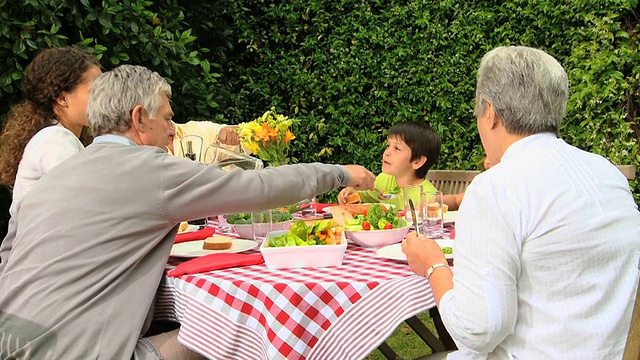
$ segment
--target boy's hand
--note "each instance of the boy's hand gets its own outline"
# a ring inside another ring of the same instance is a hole
[[[341,206],[347,203],[347,198],[352,195],[356,193],[356,191],[353,187],[349,186],[340,191],[338,195],[338,202]]]

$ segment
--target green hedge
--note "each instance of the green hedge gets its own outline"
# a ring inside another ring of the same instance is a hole
[[[301,118],[292,152],[298,161],[318,161],[362,164],[378,172],[387,130],[396,121],[426,119],[443,138],[443,152],[437,168],[476,169],[483,156],[472,112],[476,69],[483,54],[498,45],[526,45],[544,49],[563,63],[570,77],[571,97],[562,136],[571,144],[604,155],[616,164],[639,164],[638,141],[640,134],[638,110],[639,66],[637,1],[603,1],[577,0],[558,3],[554,1],[384,1],[380,0],[286,1],[232,0],[178,2],[174,0],[164,1],[158,6],[150,1],[38,0],[8,1],[0,0],[0,19],[0,113],[5,113],[7,104],[19,98],[19,79],[25,66],[36,51],[48,45],[79,44],[91,47],[101,58],[106,69],[125,62],[146,65],[170,79],[175,94],[172,100],[178,122],[189,117],[234,123],[252,119],[273,106],[280,112]],[[638,181],[631,183],[638,198],[640,191]]]
[[[219,76],[214,69],[219,66],[206,60],[210,49],[195,42],[196,38],[185,20],[184,9],[174,0],[163,1],[160,8],[153,1],[135,0],[106,0],[102,1],[88,0],[0,0],[0,65],[0,114],[6,114],[10,105],[21,97],[21,80],[25,67],[37,52],[44,48],[52,46],[73,45],[87,48],[99,58],[104,69],[108,70],[122,63],[132,63],[146,66],[157,71],[169,79],[178,98],[176,113],[182,117],[195,115],[211,117],[216,113],[217,80]]]
[[[444,147],[437,168],[458,169],[475,169],[483,156],[472,113],[476,70],[483,53],[499,45],[524,45],[542,48],[554,56],[565,66],[570,78],[571,96],[562,135],[571,144],[603,155],[617,164],[639,164],[638,141],[640,126],[638,118],[639,55],[637,32],[637,1],[509,1],[505,2],[447,1],[315,1],[242,1],[244,8],[230,13],[237,40],[246,50],[230,62],[221,81],[231,88],[232,98],[219,109],[232,121],[240,121],[236,114],[250,118],[271,106],[302,119],[294,152],[300,161],[337,161],[360,163],[378,172],[386,131],[394,122],[409,119],[426,119],[442,135]],[[640,193],[638,181],[632,183],[637,200]]]

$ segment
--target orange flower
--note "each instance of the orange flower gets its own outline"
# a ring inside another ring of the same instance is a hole
[[[286,134],[285,132],[284,142],[287,143],[292,140],[296,138],[294,134],[289,130],[287,130]]]
[[[260,131],[257,135],[257,140],[261,140],[265,141],[265,142],[269,140],[269,137],[271,132],[269,127],[268,124],[264,123],[263,123],[261,127]]]
[[[271,140],[277,140],[278,136],[278,130],[275,128],[270,128],[269,133],[269,137],[270,135]]]

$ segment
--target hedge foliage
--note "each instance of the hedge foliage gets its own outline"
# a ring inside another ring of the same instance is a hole
[[[6,113],[7,104],[19,98],[19,80],[29,59],[41,48],[51,45],[76,44],[90,47],[102,60],[105,70],[123,62],[141,64],[158,71],[174,84],[173,104],[179,121],[190,117],[233,123],[250,120],[271,107],[301,120],[292,152],[298,161],[319,161],[363,164],[377,173],[387,131],[394,122],[410,119],[428,121],[443,138],[444,148],[436,168],[477,169],[483,155],[472,112],[476,69],[483,54],[499,45],[525,45],[545,49],[562,63],[570,76],[571,96],[562,135],[571,144],[603,155],[618,164],[638,164],[640,59],[638,48],[638,0],[507,1],[331,0],[304,1],[246,0],[190,1],[96,0],[0,0],[0,23],[0,113]],[[632,183],[636,196],[640,195],[640,186],[637,181]]]
[[[10,103],[17,101],[21,94],[21,78],[26,66],[36,53],[44,48],[53,46],[74,45],[87,48],[99,58],[103,67],[108,70],[122,63],[131,63],[151,67],[169,79],[176,93],[180,94],[177,112],[183,116],[190,114],[212,116],[217,105],[215,101],[218,75],[206,58],[209,49],[196,43],[193,31],[185,20],[184,10],[176,0],[166,0],[161,3],[143,0],[0,0],[0,90],[0,114],[6,114]]]

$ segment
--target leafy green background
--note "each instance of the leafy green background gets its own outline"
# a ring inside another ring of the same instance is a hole
[[[387,130],[397,121],[426,119],[442,137],[444,146],[436,169],[477,169],[483,155],[472,112],[476,69],[483,54],[499,45],[524,45],[542,48],[560,60],[570,76],[571,96],[561,135],[571,144],[602,155],[617,164],[638,164],[640,56],[638,52],[638,0],[508,1],[328,0],[308,1],[225,0],[180,2],[173,0],[157,2],[137,0],[0,0],[0,116],[21,96],[20,79],[29,60],[43,47],[72,44],[88,47],[99,57],[106,71],[122,63],[141,64],[157,71],[171,81],[174,90],[173,105],[178,123],[191,118],[234,124],[255,118],[273,106],[277,111],[300,119],[291,153],[300,162],[316,161],[361,164],[378,173]],[[630,182],[638,202],[640,186],[637,180]]]

